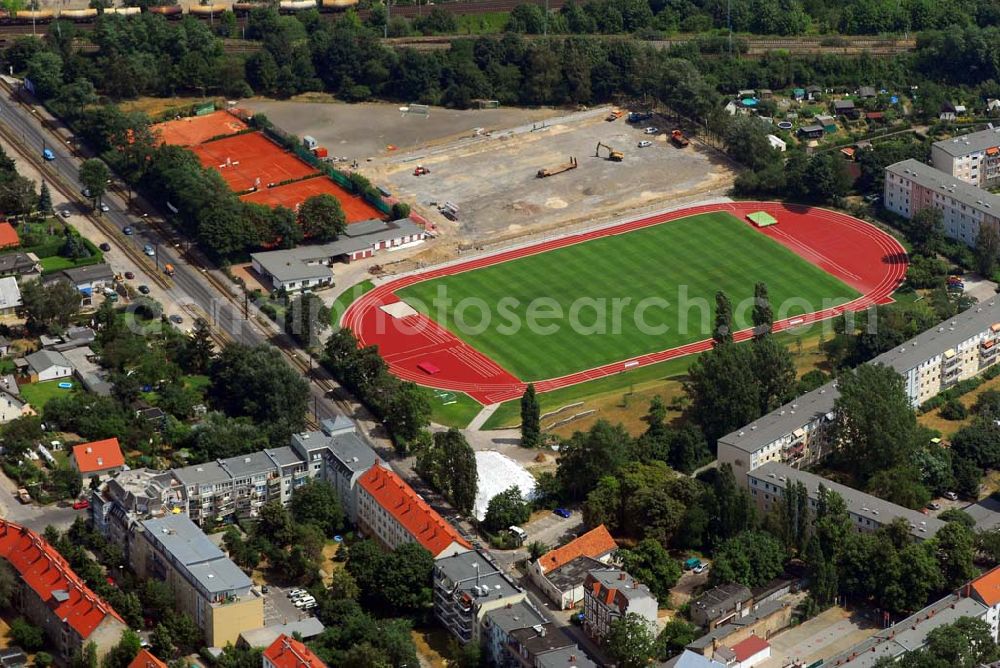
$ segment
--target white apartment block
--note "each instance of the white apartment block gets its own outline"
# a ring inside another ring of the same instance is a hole
[[[1000,306],[995,298],[975,306],[872,360],[871,364],[881,364],[893,368],[903,377],[907,394],[914,406],[918,406],[956,383],[975,376],[996,362],[1000,345]],[[746,474],[768,463],[783,463],[798,467],[815,462],[826,454],[831,446],[826,427],[833,422],[835,401],[838,396],[836,380],[802,396],[749,424],[719,439],[717,451],[720,464],[730,464],[738,481],[746,480]]]
[[[1000,197],[956,177],[912,159],[887,166],[885,173],[883,205],[886,209],[909,220],[918,212],[927,208],[936,208],[942,212],[942,221],[945,234],[970,246],[974,246],[981,225],[989,225],[1000,231]]]
[[[1000,128],[991,128],[984,130],[937,142],[932,145],[931,158],[934,168],[970,184],[984,188],[994,187],[1000,180]]]

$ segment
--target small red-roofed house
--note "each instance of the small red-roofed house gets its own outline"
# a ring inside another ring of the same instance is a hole
[[[610,562],[617,545],[605,526],[602,524],[564,545],[550,551],[529,565],[529,573],[532,580],[560,609],[570,609],[583,602],[584,596],[584,581],[588,572]]]
[[[71,465],[79,471],[82,477],[86,479],[108,475],[119,472],[124,468],[125,462],[117,437],[94,442],[81,444],[74,446],[70,458]]]
[[[262,668],[326,668],[326,664],[319,659],[305,644],[283,633],[262,653]]]
[[[471,544],[434,510],[401,478],[380,463],[376,463],[359,478],[357,487],[358,501],[358,526],[362,533],[377,540],[391,550],[405,543],[417,542],[427,549],[436,559],[471,550]]]
[[[148,650],[146,649],[142,649],[129,665],[128,668],[168,668],[166,663],[159,659]]]
[[[19,591],[12,598],[17,611],[43,629],[51,645],[67,660],[90,643],[94,643],[99,661],[118,643],[127,626],[122,618],[101,598],[84,584],[61,555],[38,534],[22,526],[0,519],[0,557],[6,560],[18,574]]]
[[[751,635],[744,640],[730,647],[719,648],[715,653],[715,660],[722,661],[731,668],[752,668],[771,657],[771,649],[769,643],[761,637],[755,635]]]
[[[20,245],[19,237],[17,232],[11,224],[6,222],[0,222],[0,249],[7,248],[14,248]]]
[[[985,621],[989,624],[994,640],[997,641],[1000,634],[1000,565],[985,573],[969,583],[970,595],[989,608],[986,613]]]

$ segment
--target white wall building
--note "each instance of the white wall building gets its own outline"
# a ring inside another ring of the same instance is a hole
[[[932,145],[931,158],[934,168],[976,186],[987,188],[995,186],[1000,180],[1000,127],[988,129],[936,142]]]

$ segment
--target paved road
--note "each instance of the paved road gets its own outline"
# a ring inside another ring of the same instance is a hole
[[[75,519],[80,516],[86,517],[86,510],[74,510],[69,504],[63,505],[53,504],[46,506],[39,506],[35,504],[21,504],[16,498],[17,484],[9,478],[0,469],[0,516],[7,520],[27,527],[38,532],[43,532],[47,525],[51,525],[61,530],[67,530]]]

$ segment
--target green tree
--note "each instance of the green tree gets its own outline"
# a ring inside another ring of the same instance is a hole
[[[784,551],[780,543],[768,533],[750,530],[742,533],[722,543],[716,552],[711,573],[713,582],[719,583],[728,582],[736,582],[749,587],[760,587],[780,574],[783,567]]]
[[[984,620],[968,617],[963,617],[950,624],[931,630],[928,634],[925,652],[943,665],[955,668],[973,668],[996,661],[1000,656],[1000,649],[993,640],[988,624]]]
[[[32,666],[35,668],[46,668],[54,664],[54,657],[47,652],[40,651],[36,653]]]
[[[661,607],[666,606],[669,601],[671,589],[681,577],[681,572],[676,560],[671,557],[659,542],[650,537],[639,542],[633,549],[619,549],[616,554],[621,561],[622,569],[626,571],[649,588],[651,592],[657,599]]]
[[[460,431],[453,428],[445,432],[434,433],[432,444],[417,455],[416,470],[430,485],[442,493],[461,513],[468,514],[472,512],[477,489],[478,477],[474,452]]]
[[[130,629],[126,629],[122,634],[121,638],[116,646],[112,648],[102,661],[102,668],[127,668],[132,661],[141,650],[141,640],[137,633]]]
[[[654,646],[655,638],[648,622],[636,613],[630,613],[613,621],[608,632],[603,641],[603,646],[608,656],[620,668],[641,668],[647,666],[654,653]]]
[[[164,624],[158,622],[150,636],[150,650],[154,655],[163,659],[168,660],[173,657],[176,650],[171,634]]]
[[[773,337],[765,335],[751,343],[754,370],[757,381],[761,415],[765,414],[776,409],[794,397],[796,389],[796,371],[794,363],[786,347]]]
[[[89,193],[88,197],[94,202],[95,207],[100,204],[107,189],[108,182],[110,178],[110,171],[105,163],[101,159],[92,158],[82,162],[79,168],[78,177]]]
[[[27,281],[22,284],[21,291],[23,308],[29,330],[39,332],[53,331],[53,328],[65,329],[79,311],[81,303],[81,296],[77,289],[67,281],[60,280],[44,284],[40,281]]]
[[[37,205],[38,199],[33,181],[23,176],[16,174],[0,180],[0,205],[7,214],[21,216],[31,213]]]
[[[521,446],[531,448],[538,447],[541,443],[540,408],[533,384],[529,383],[524,392],[521,399]]]
[[[211,334],[210,325],[204,318],[199,317],[194,320],[194,326],[190,335],[185,343],[183,354],[184,366],[191,373],[202,374],[208,371],[215,349]]]
[[[773,324],[773,310],[770,303],[766,284],[762,282],[755,283],[754,296],[754,304],[752,314],[752,319],[754,331],[754,340],[758,340],[770,335]]]
[[[26,78],[30,79],[34,87],[35,94],[42,100],[46,100],[56,94],[63,82],[63,62],[58,54],[48,51],[40,51],[31,57],[27,64]]]
[[[311,524],[319,528],[327,538],[333,535],[344,527],[345,519],[337,492],[331,484],[317,479],[313,479],[295,489],[290,503],[290,512],[295,521],[301,524]]]
[[[715,347],[719,347],[725,344],[733,342],[733,336],[735,332],[735,326],[731,302],[727,296],[720,290],[716,295],[715,325],[712,334]]]
[[[563,494],[570,499],[583,499],[597,484],[600,479],[608,475],[615,475],[625,463],[631,459],[634,448],[633,441],[621,425],[613,425],[604,420],[599,420],[586,432],[576,432],[562,445],[556,476]]]
[[[689,368],[685,389],[690,399],[690,416],[701,428],[709,445],[713,446],[720,437],[755,420],[761,413],[760,387],[755,378],[755,360],[752,346],[740,345],[722,345],[699,356]]]
[[[952,589],[959,587],[973,578],[977,572],[974,565],[975,549],[975,536],[969,528],[958,522],[949,522],[935,534],[933,541],[944,582],[945,588]]]
[[[35,626],[22,617],[17,617],[10,624],[9,634],[14,643],[20,646],[28,652],[34,652],[40,650],[44,645],[45,640],[43,630],[39,627]]]
[[[666,623],[656,639],[655,646],[655,655],[658,660],[664,661],[684,651],[686,646],[699,637],[698,627],[682,618],[677,616]]]
[[[909,227],[909,237],[918,252],[925,255],[933,255],[939,248],[944,239],[943,216],[942,211],[934,207],[927,207],[916,212],[910,222]]]
[[[523,498],[519,487],[515,485],[492,497],[489,501],[483,524],[487,531],[494,533],[508,528],[513,525],[521,525],[529,520],[531,512],[530,507]]]
[[[37,207],[40,214],[45,215],[50,215],[52,211],[52,201],[51,194],[46,182],[44,180],[41,184]]]
[[[286,314],[285,329],[308,350],[316,348],[321,342],[321,334],[330,327],[330,311],[321,298],[314,293],[308,292],[299,295],[292,301]]]
[[[983,276],[988,278],[992,276],[996,267],[997,261],[1000,256],[1000,232],[991,225],[980,225],[975,244],[974,251],[977,271]]]
[[[317,241],[323,242],[332,240],[343,234],[346,229],[346,218],[339,201],[333,196],[326,194],[322,194],[308,198],[298,208],[298,220],[305,237]]]

